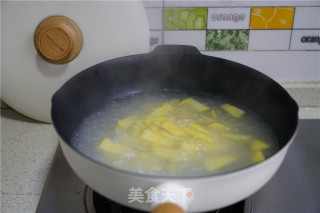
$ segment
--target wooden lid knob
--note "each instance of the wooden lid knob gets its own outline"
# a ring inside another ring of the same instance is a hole
[[[45,60],[51,63],[58,64],[62,64],[67,63],[71,61],[76,58],[80,51],[82,46],[82,36],[80,30],[76,24],[71,20],[65,17],[61,16],[53,16],[48,18],[47,18],[40,23],[35,31],[34,36],[34,44],[37,51],[40,56]]]
[[[171,203],[163,203],[159,205],[151,212],[154,213],[184,213],[184,210],[183,212],[182,208],[175,204]]]

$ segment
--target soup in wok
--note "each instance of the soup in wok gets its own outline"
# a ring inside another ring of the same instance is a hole
[[[261,162],[279,150],[278,142],[272,130],[263,119],[252,111],[227,100],[216,97],[201,94],[195,95],[190,95],[177,91],[163,91],[158,93],[148,94],[134,94],[107,104],[103,109],[85,118],[73,136],[71,142],[75,148],[84,154],[97,161],[120,169],[143,174],[166,176],[200,176],[224,173],[239,169]]]

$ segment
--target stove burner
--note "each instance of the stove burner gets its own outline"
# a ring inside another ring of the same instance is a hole
[[[104,197],[91,189],[87,188],[86,197],[86,204],[87,212],[92,213],[106,213],[104,212],[113,213],[147,213],[144,211],[142,211],[130,208],[117,203],[110,200]],[[245,211],[245,201],[241,201],[231,206],[230,206],[216,210],[210,211],[205,213],[244,213]]]
[[[94,208],[95,208],[96,213],[103,213],[107,212],[114,213],[147,213],[147,212],[134,209],[127,207],[112,201],[106,198],[94,191],[93,192],[93,196],[92,196]]]

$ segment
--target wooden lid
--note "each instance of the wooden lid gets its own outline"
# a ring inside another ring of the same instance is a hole
[[[154,213],[184,213],[184,210],[183,212],[182,208],[175,204],[171,203],[163,203],[159,205],[151,212]]]
[[[82,36],[80,30],[76,24],[71,20],[65,17],[61,16],[53,16],[48,18],[47,18],[40,23],[35,31],[34,36],[34,44],[37,51],[40,56],[45,60],[51,63],[58,64],[62,64],[67,63],[71,61],[76,58],[80,51],[82,46]]]

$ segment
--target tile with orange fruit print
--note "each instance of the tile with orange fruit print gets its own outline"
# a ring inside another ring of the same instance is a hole
[[[251,8],[251,14],[250,29],[291,29],[293,24],[294,12],[295,8],[293,7],[253,7],[255,8]]]

